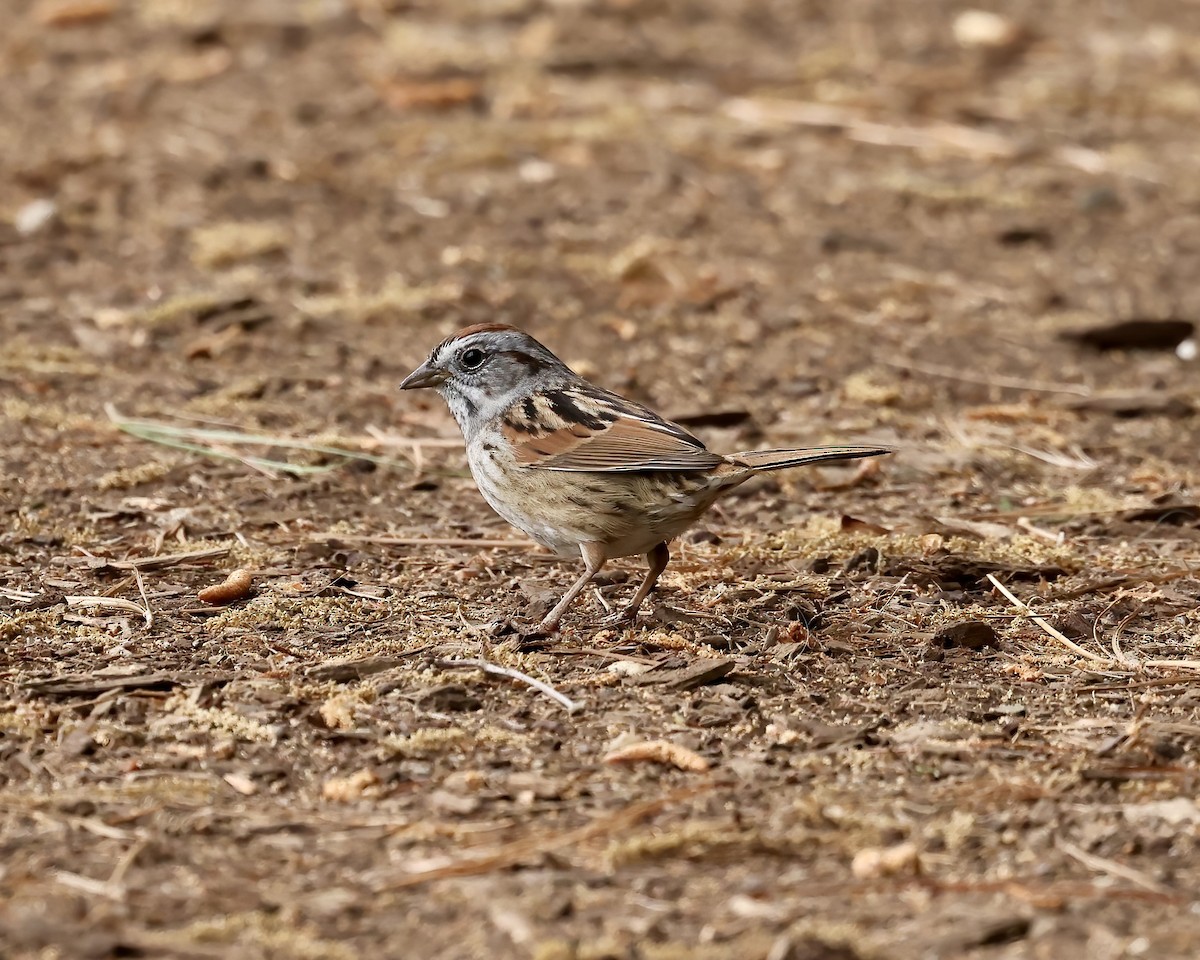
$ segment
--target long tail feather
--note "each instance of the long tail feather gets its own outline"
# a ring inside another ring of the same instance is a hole
[[[879,446],[854,445],[748,451],[728,455],[728,459],[756,471],[769,471],[828,461],[850,460],[887,455],[893,452],[891,448]]]

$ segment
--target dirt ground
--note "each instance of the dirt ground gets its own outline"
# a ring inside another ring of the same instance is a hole
[[[1169,1],[1010,3],[997,23],[945,2],[706,0],[142,0],[9,0],[0,19],[0,957],[533,958],[544,960],[1195,957],[1200,939],[1200,663],[1198,363],[1188,329],[1200,306],[1200,6]],[[641,563],[619,561],[546,643],[526,645],[492,625],[542,608],[579,570],[527,545],[484,506],[467,473],[456,427],[436,397],[398,393],[396,383],[449,331],[485,319],[521,324],[593,379],[685,421],[716,449],[882,440],[900,451],[877,467],[801,470],[748,484],[687,536],[636,628],[616,631],[596,625],[635,586]],[[252,592],[220,607],[196,596],[239,567],[253,573]],[[645,740],[673,743],[655,759],[613,761]],[[454,660],[482,661],[547,683],[546,690]]]

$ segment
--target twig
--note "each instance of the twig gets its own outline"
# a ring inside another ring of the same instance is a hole
[[[1088,853],[1076,845],[1058,838],[1055,845],[1059,850],[1090,869],[1098,871],[1112,877],[1118,877],[1154,893],[1169,895],[1172,891],[1167,887],[1147,876],[1142,872],[1113,860]]]
[[[378,889],[396,889],[414,886],[436,879],[476,875],[514,866],[534,855],[547,853],[630,827],[660,812],[673,803],[713,788],[717,783],[712,782],[675,791],[657,799],[631,804],[610,815],[599,817],[581,827],[564,831],[545,837],[529,837],[516,840],[496,848],[490,855],[458,861],[413,873],[379,885]]]
[[[503,539],[437,538],[380,536],[347,534],[330,532],[310,535],[309,539],[315,541],[338,540],[348,542],[368,543],[389,546],[428,546],[477,547],[491,549],[503,548],[528,549],[535,547],[532,542],[513,538]]]
[[[145,571],[162,569],[182,563],[219,558],[228,554],[231,548],[226,546],[182,553],[139,558],[131,560],[117,560],[93,554],[81,547],[75,547],[78,551],[90,560],[101,561],[104,566],[125,570],[140,570]]]
[[[871,120],[859,111],[833,105],[778,98],[731,98],[722,105],[722,113],[735,120],[756,127],[785,125],[814,126],[838,130],[849,139],[876,145],[903,147],[914,149],[942,149],[971,156],[998,157],[1012,157],[1020,152],[1020,145],[1009,137],[993,132],[946,122],[935,122],[922,126],[886,123]]]
[[[155,672],[114,677],[98,677],[93,674],[73,674],[26,681],[22,684],[23,688],[38,696],[88,696],[107,693],[114,690],[167,690],[190,684],[222,684],[231,680],[231,675]]]
[[[966,373],[955,368],[937,365],[917,363],[905,360],[883,359],[883,363],[894,368],[929,376],[935,376],[985,386],[1036,392],[1061,393],[1085,397],[1091,396],[1091,388],[1084,385],[1068,384],[1003,376],[991,377]]]
[[[977,157],[1011,158],[1021,155],[1026,148],[1020,141],[1003,134],[975,127],[941,121],[919,125],[872,120],[862,111],[830,104],[782,98],[730,98],[722,104],[721,111],[735,121],[757,127],[794,125],[818,127],[836,131],[851,140],[874,145],[922,150],[935,149]],[[1047,152],[1048,158],[1092,174],[1117,173],[1154,183],[1163,183],[1162,174],[1151,164],[1142,163],[1135,166],[1115,162],[1113,158],[1101,152],[1075,144],[1065,144]]]
[[[1027,616],[1047,634],[1081,656],[1090,661],[1111,668],[1116,667],[1127,670],[1132,667],[1128,658],[1116,659],[1095,654],[1066,637],[1043,618],[1034,613],[1031,608],[1008,590],[994,575],[989,573],[987,577],[994,587],[1020,611]],[[1200,671],[1200,660],[1151,659],[1136,664],[1144,668],[1176,669]]]
[[[255,445],[298,450],[338,457],[346,460],[359,459],[386,466],[409,468],[413,464],[331,445],[275,435],[202,427],[185,427],[157,421],[143,420],[125,417],[111,404],[105,404],[105,412],[116,428],[138,438],[170,447],[221,459],[232,459],[272,476],[275,470],[304,476],[337,469],[339,463],[312,466],[235,453],[230,447],[242,445]]]
[[[1051,465],[1066,469],[1091,470],[1097,467],[1097,463],[1081,451],[1077,451],[1074,457],[1052,451],[1048,451],[1017,445],[1006,445],[1011,449]]]
[[[429,646],[421,646],[398,655],[384,656],[373,656],[348,660],[331,660],[308,667],[305,673],[309,678],[320,681],[330,681],[341,682],[349,680],[361,680],[372,675],[390,670],[406,664],[406,658],[427,651]]]
[[[123,890],[125,876],[130,868],[150,843],[149,838],[142,838],[131,844],[128,850],[118,860],[107,883],[115,889]]]
[[[999,581],[994,574],[988,573],[987,578],[997,590],[1019,610],[1027,616],[1047,634],[1081,656],[1093,662],[1111,666],[1115,662],[1110,658],[1095,654],[1071,640],[1044,619],[1033,612],[1029,606],[1020,600]]]
[[[1140,611],[1135,609],[1122,619],[1114,631],[1111,642],[1111,647],[1116,658],[1123,663],[1132,666],[1136,666],[1136,661],[1124,653],[1120,643],[1120,638],[1125,627]],[[1123,598],[1119,594],[1105,609],[1101,616],[1096,619],[1097,625],[1105,615]]]
[[[497,665],[481,659],[448,659],[434,661],[439,668],[477,668],[484,672],[517,680],[535,689],[559,703],[570,713],[574,713],[583,708],[582,703],[571,699],[551,686],[518,670]]]
[[[52,878],[62,885],[82,893],[106,898],[118,902],[125,900],[125,889],[121,886],[64,870],[58,869],[51,871]]]
[[[407,446],[415,449],[426,446],[446,449],[461,448],[465,445],[461,436],[445,437],[408,437],[386,432],[369,424],[365,429],[372,442],[380,446]]]
[[[62,598],[69,608],[100,608],[120,610],[137,613],[142,616],[148,627],[152,619],[148,607],[143,607],[129,600],[120,598],[89,595],[69,595]]]
[[[1019,517],[1016,522],[1016,526],[1033,536],[1055,545],[1060,546],[1065,542],[1065,532],[1059,530],[1057,533],[1035,525],[1026,517]]]
[[[153,621],[153,617],[147,596],[141,571],[135,566],[132,571],[136,580],[144,609],[143,613],[145,622],[145,627],[148,629],[152,627]]]
[[[612,615],[612,608],[605,597],[603,595],[598,585],[593,584],[593,590],[595,598],[603,609],[606,615]]]

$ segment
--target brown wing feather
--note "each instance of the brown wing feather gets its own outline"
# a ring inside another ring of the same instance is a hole
[[[707,450],[700,440],[645,408],[594,387],[586,392],[580,389],[549,391],[514,405],[503,417],[502,431],[515,450],[517,463],[534,468],[573,472],[695,471],[709,469],[723,463],[723,458]]]

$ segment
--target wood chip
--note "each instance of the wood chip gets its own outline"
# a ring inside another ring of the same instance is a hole
[[[974,650],[978,650],[988,646],[994,647],[998,645],[998,637],[994,628],[988,622],[979,620],[968,620],[946,626],[935,635],[932,641],[933,645],[945,648],[958,647]]]
[[[712,659],[698,662],[678,669],[652,670],[636,678],[632,682],[638,685],[662,685],[672,689],[683,691],[690,690],[714,682],[728,675],[737,666],[733,659]]]
[[[231,572],[222,583],[210,586],[197,592],[197,598],[203,602],[213,605],[226,605],[244,599],[250,595],[253,585],[253,577],[249,570],[239,568]]]
[[[654,762],[674,766],[678,769],[693,772],[706,772],[710,765],[704,757],[687,748],[666,740],[654,740],[633,743],[609,752],[603,757],[605,764],[613,764],[643,762]]]
[[[379,656],[345,660],[332,660],[309,668],[306,673],[309,678],[315,680],[341,682],[365,678],[403,665],[411,654],[423,652],[429,647],[422,647],[403,656]]]
[[[249,776],[236,772],[232,772],[224,775],[222,779],[234,790],[238,793],[244,796],[254,796],[258,791],[258,787]]]
[[[344,777],[337,777],[327,780],[322,787],[322,796],[327,800],[338,802],[350,802],[361,798],[380,783],[379,778],[373,770],[367,769],[363,769]]]
[[[871,879],[905,873],[918,873],[920,868],[919,851],[915,843],[909,841],[885,848],[866,848],[856,852],[851,865],[851,872],[857,879]]]
[[[175,687],[202,683],[215,684],[224,683],[232,679],[232,675],[209,676],[155,672],[146,674],[112,677],[77,674],[41,680],[29,680],[23,685],[26,690],[41,696],[69,696],[97,694],[119,689],[128,690],[142,689],[151,690],[168,690]]]
[[[378,89],[380,98],[390,107],[397,110],[443,110],[476,103],[482,99],[483,87],[479,78],[464,76],[439,79],[398,79],[379,84]]]
[[[37,22],[45,26],[65,28],[91,24],[107,19],[112,16],[116,9],[114,2],[107,0],[53,0],[37,4],[34,10],[34,16]]]

